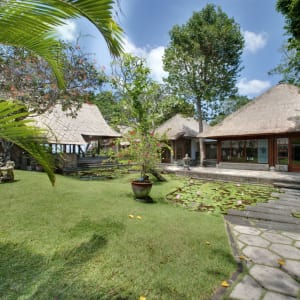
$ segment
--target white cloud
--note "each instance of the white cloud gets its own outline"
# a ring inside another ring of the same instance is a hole
[[[242,78],[237,84],[237,86],[241,95],[246,95],[250,97],[256,96],[258,95],[267,89],[271,87],[271,83],[268,81],[256,80],[258,79],[250,80],[245,79],[247,78]]]
[[[162,78],[167,76],[167,73],[163,70],[163,66],[162,57],[163,57],[165,48],[161,46],[154,48],[150,49],[142,48],[137,47],[126,38],[123,40],[123,44],[125,52],[130,53],[137,56],[142,57],[146,60],[147,64],[151,71],[151,75],[153,79],[159,82],[162,82]]]
[[[69,20],[65,22],[67,23],[66,24],[56,27],[56,29],[61,39],[65,40],[70,42],[75,40],[77,36],[77,29],[75,21]]]
[[[253,53],[257,52],[260,49],[264,48],[267,42],[267,34],[265,33],[256,33],[248,31],[243,31],[243,35],[245,40],[245,50],[250,52]]]

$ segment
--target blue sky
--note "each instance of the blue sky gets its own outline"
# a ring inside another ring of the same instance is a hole
[[[124,47],[126,51],[146,58],[154,79],[160,82],[166,74],[162,67],[162,57],[169,40],[169,32],[174,25],[182,25],[191,17],[194,11],[200,11],[209,2],[221,7],[224,12],[238,23],[244,36],[246,44],[242,57],[242,64],[244,68],[237,82],[240,94],[253,98],[272,86],[278,83],[280,77],[267,75],[270,70],[280,63],[281,55],[279,51],[286,38],[284,34],[284,20],[282,15],[275,10],[276,0],[217,0],[213,1],[193,0],[120,0],[122,14],[117,17],[117,21],[125,31],[124,40]],[[111,59],[105,44],[101,36],[94,27],[84,20],[69,21],[67,26],[59,29],[65,40],[73,41],[79,34],[86,35],[81,42],[83,48],[86,52],[95,53],[97,64],[109,70]]]

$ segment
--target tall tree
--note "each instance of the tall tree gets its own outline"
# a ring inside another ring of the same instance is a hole
[[[217,9],[213,4],[208,4],[203,10],[194,13],[187,23],[181,26],[175,25],[170,32],[170,41],[163,58],[164,68],[169,74],[167,80],[170,85],[177,94],[184,95],[194,101],[196,107],[199,120],[199,132],[203,133],[203,119],[204,115],[203,108],[207,105],[212,109],[221,101],[227,97],[235,94],[237,90],[235,86],[238,74],[241,70],[241,57],[244,41],[239,26],[233,19],[228,17],[219,6]],[[200,138],[200,164],[203,165],[204,153],[204,145],[203,138]]]
[[[281,55],[282,55],[280,64],[270,71],[269,70],[269,75],[273,75],[277,74],[282,76],[281,82],[283,82],[300,86],[300,51],[294,48],[292,48],[287,44],[281,47]]]
[[[44,58],[51,67],[54,74],[57,80],[59,88],[64,88],[65,84],[63,77],[63,66],[61,62],[61,50],[60,45],[54,35],[56,26],[64,24],[70,18],[84,17],[95,25],[104,38],[112,55],[117,56],[122,52],[122,45],[121,40],[122,34],[122,30],[113,19],[112,11],[114,0],[43,0],[22,1],[16,0],[8,0],[0,2],[0,44],[9,45],[27,49],[32,51],[39,56]],[[14,142],[18,141],[9,127],[14,127],[14,122],[9,122],[5,117],[0,119],[0,124],[6,128],[7,134],[0,138]],[[36,151],[30,152],[44,167],[52,182],[54,182],[53,171],[51,167],[51,163],[43,158]],[[19,134],[23,134],[25,138],[20,146],[25,149],[29,147],[39,147],[39,141],[32,144],[32,140],[26,139],[26,129],[22,126]],[[17,112],[13,108],[10,114],[13,114]],[[40,147],[38,151],[43,151]],[[5,116],[5,107],[3,115]]]
[[[232,98],[228,98],[223,101],[222,102],[221,106],[218,112],[213,118],[210,123],[211,127],[219,123],[229,115],[236,111],[237,110],[251,101],[248,97],[244,96],[237,95]]]
[[[147,67],[144,59],[130,54],[124,54],[115,62],[114,75],[112,78],[112,84],[119,95],[119,98],[124,101],[126,106],[127,116],[132,124],[135,123],[144,134],[148,134],[152,126],[153,104],[152,106],[151,96],[155,90],[156,86],[150,76],[150,69]]]
[[[82,102],[90,101],[94,97],[94,93],[100,90],[104,83],[108,81],[102,69],[96,68],[92,55],[84,52],[77,43],[73,45],[61,42],[63,53],[62,57],[63,71],[63,77],[66,83],[64,90],[59,88],[50,67],[44,59],[25,49],[8,46],[4,46],[0,47],[0,93],[2,98],[13,98],[21,101],[32,111],[41,113],[54,105],[57,100],[63,100],[63,108],[71,108],[75,112]]]
[[[282,81],[285,82],[297,85],[300,85],[300,32],[300,0],[277,0],[276,7],[278,11],[282,13],[285,18],[285,28],[288,39],[285,45],[281,48],[282,58],[281,63],[275,68],[268,73],[272,74],[279,74],[283,76]]]

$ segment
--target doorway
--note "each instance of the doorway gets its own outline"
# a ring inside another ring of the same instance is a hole
[[[291,138],[290,141],[290,154],[291,152],[290,159],[290,171],[299,172],[300,172],[300,138]]]

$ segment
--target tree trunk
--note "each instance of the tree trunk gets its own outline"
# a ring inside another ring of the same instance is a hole
[[[153,175],[153,176],[157,178],[158,181],[163,182],[167,181],[167,179],[160,174],[159,171],[155,170],[156,169],[152,169],[148,171]]]
[[[199,140],[199,146],[200,162],[200,166],[203,167],[204,165],[203,163],[205,159],[205,149],[204,138],[200,137]],[[197,109],[199,116],[198,123],[199,121],[199,133],[200,135],[203,131],[203,123],[202,114],[201,99],[197,99]]]

